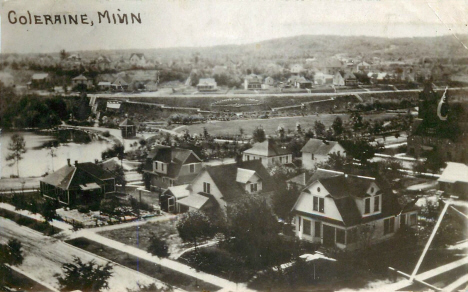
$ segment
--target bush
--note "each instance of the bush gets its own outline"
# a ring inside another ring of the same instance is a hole
[[[85,205],[81,205],[77,206],[77,208],[78,212],[83,213],[89,213],[90,211],[89,207]]]

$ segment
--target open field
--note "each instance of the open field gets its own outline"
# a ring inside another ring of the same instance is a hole
[[[287,130],[289,129],[293,131],[296,129],[296,123],[300,123],[302,130],[313,129],[315,121],[320,120],[327,128],[331,126],[334,120],[339,115],[343,120],[345,122],[349,120],[349,114],[320,114],[318,115],[311,115],[303,117],[284,117],[265,119],[242,120],[220,121],[213,121],[203,124],[197,124],[177,127],[176,131],[181,132],[188,129],[190,134],[199,133],[203,133],[203,128],[206,128],[209,134],[213,135],[224,134],[239,134],[239,128],[243,129],[245,134],[249,135],[259,126],[263,127],[267,135],[273,135],[280,124]],[[397,116],[393,113],[381,113],[362,116],[364,120],[375,119],[383,119]]]

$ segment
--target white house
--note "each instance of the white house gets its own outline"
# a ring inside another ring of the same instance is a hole
[[[247,90],[251,90],[262,89],[262,80],[261,76],[253,74],[250,74],[244,78],[244,89]]]
[[[266,196],[270,196],[274,189],[274,183],[269,173],[263,166],[260,161],[252,161],[219,165],[206,167],[195,177],[188,187],[184,187],[179,195],[174,193],[174,197],[178,197],[176,207],[178,212],[184,212],[192,210],[202,210],[206,212],[214,212],[218,210],[226,211],[224,210],[229,203],[233,203],[245,195],[254,194],[261,194]],[[186,190],[191,190],[188,196]]]
[[[304,146],[301,150],[302,156],[302,164],[305,169],[314,169],[318,163],[321,163],[327,161],[329,156],[327,155],[334,153],[340,155],[345,155],[345,150],[338,142],[334,141],[329,141],[311,138]]]
[[[130,56],[129,61],[132,66],[134,66],[143,67],[147,65],[147,61],[144,55],[145,54],[139,53],[134,53]]]
[[[197,90],[201,92],[211,91],[215,91],[217,88],[217,83],[214,78],[201,78],[200,80],[199,78],[199,82],[197,85]]]
[[[468,199],[468,165],[461,163],[451,162],[447,162],[447,166],[438,180],[439,189],[443,191],[448,195],[456,196],[463,199]]]
[[[414,201],[406,206],[400,206],[396,195],[389,190],[384,190],[374,178],[361,176],[350,175],[340,172],[318,169],[301,193],[292,210],[294,216],[296,236],[301,239],[321,244],[327,247],[337,247],[341,249],[352,249],[357,247],[361,244],[371,244],[389,238],[394,235],[397,230],[405,225],[412,226],[417,224],[417,209]]]
[[[262,163],[266,168],[276,163],[285,164],[292,163],[292,152],[285,148],[277,147],[272,139],[268,139],[263,142],[254,144],[253,147],[248,149],[243,152],[242,160],[245,161],[257,160],[261,160]]]

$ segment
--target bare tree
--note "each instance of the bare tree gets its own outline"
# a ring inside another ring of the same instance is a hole
[[[23,154],[26,153],[26,145],[23,136],[22,136],[18,134],[14,134],[11,138],[11,140],[8,146],[9,153],[6,157],[7,162],[8,161],[12,161],[9,165],[10,167],[16,164],[17,171],[17,175],[19,178],[19,161],[23,159]]]

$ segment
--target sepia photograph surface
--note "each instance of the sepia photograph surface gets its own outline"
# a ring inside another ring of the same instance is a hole
[[[288,0],[94,0],[2,0],[0,35],[0,291],[113,291],[124,292],[213,291],[466,291],[468,287],[468,2],[464,0],[358,0],[354,1]]]

